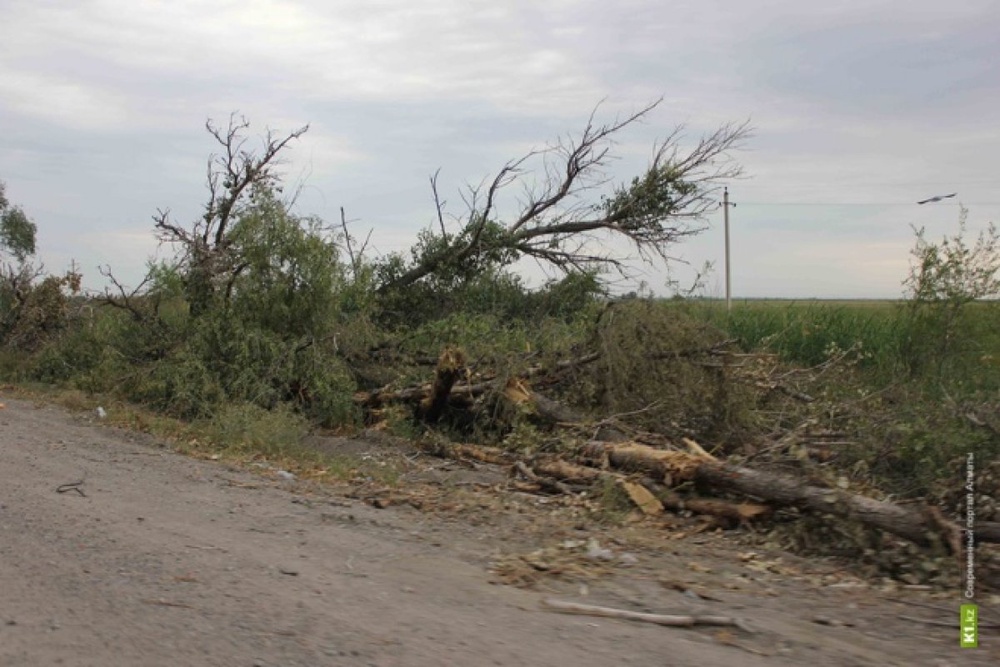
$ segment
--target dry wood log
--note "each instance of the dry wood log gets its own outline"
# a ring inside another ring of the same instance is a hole
[[[368,392],[356,392],[353,397],[353,403],[370,409],[374,409],[391,403],[406,403],[420,401],[430,393],[431,384],[424,384],[410,387],[399,390],[393,390],[385,388]]]
[[[627,494],[630,499],[639,509],[644,514],[648,516],[657,516],[663,513],[664,509],[663,503],[643,485],[622,478],[618,483],[619,487]]]
[[[529,407],[534,421],[546,427],[565,426],[585,427],[587,422],[586,417],[579,412],[540,393],[532,390],[525,380],[513,378],[508,383],[504,393],[505,398],[515,404]],[[594,424],[593,440],[614,441],[626,439],[627,435],[610,424]]]
[[[711,461],[683,452],[663,451],[635,443],[609,443],[589,442],[586,449],[589,456],[604,455],[614,467],[629,470],[644,470],[657,479],[698,481],[715,490],[729,490],[781,506],[792,506],[809,511],[851,518],[924,546],[930,545],[941,530],[927,513],[913,510],[893,503],[879,500],[840,490],[813,486],[789,477]],[[998,536],[988,528],[981,531],[977,528],[976,537],[980,542],[994,542]],[[946,535],[943,542],[950,543],[950,536]]]
[[[581,450],[584,456],[595,459],[606,459],[613,468],[628,471],[641,471],[649,474],[659,481],[664,481],[671,487],[673,479],[684,480],[694,479],[694,471],[702,462],[715,460],[684,452],[659,449],[633,442],[620,442],[610,443],[591,441]]]
[[[937,507],[929,506],[925,509],[928,522],[937,529],[938,534],[942,536],[948,546],[951,553],[958,556],[960,568],[964,563],[962,555],[962,536],[961,529],[955,524],[949,521]]]
[[[935,529],[923,514],[895,504],[835,489],[812,486],[792,478],[730,465],[702,464],[695,470],[695,479],[708,485],[712,488],[730,490],[785,506],[792,506],[811,511],[856,519],[865,524],[905,538],[915,543],[925,546],[930,546]]]

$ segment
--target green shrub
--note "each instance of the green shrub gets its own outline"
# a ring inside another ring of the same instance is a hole
[[[273,459],[278,459],[299,453],[302,441],[309,431],[308,420],[285,404],[270,410],[251,404],[233,404],[222,407],[207,423],[203,432],[214,444],[231,452],[258,455]]]

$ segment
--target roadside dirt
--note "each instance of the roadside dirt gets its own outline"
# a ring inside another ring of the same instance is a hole
[[[942,626],[956,621],[961,592],[884,591],[852,577],[832,563],[804,561],[781,553],[753,553],[724,535],[694,535],[658,526],[603,528],[581,520],[556,500],[475,492],[477,480],[462,479],[462,471],[429,464],[413,482],[435,490],[434,503],[397,504],[381,509],[324,485],[279,479],[271,469],[247,470],[182,456],[148,438],[95,425],[89,417],[21,400],[6,400],[0,415],[0,666],[220,665],[274,667],[329,665],[668,665],[704,667],[782,665],[799,667],[1000,665],[1000,633],[983,628],[978,650],[958,650],[958,628]],[[540,606],[544,597],[664,614],[708,614],[740,617],[755,631],[751,634],[735,628],[669,628],[629,621],[553,613]],[[980,600],[983,624],[1000,622],[994,598]],[[585,551],[600,546],[603,557],[587,558]],[[532,584],[528,589],[505,585],[501,581]],[[367,446],[353,441],[354,455]]]

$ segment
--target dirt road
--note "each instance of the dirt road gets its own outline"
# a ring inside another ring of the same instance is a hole
[[[759,634],[744,638],[739,631],[677,629],[602,618],[559,615],[539,608],[543,593],[489,584],[486,563],[503,545],[503,537],[407,509],[377,510],[358,502],[305,492],[295,484],[184,457],[132,436],[88,423],[59,409],[8,399],[0,415],[0,666],[100,666],[209,665],[279,667],[327,665],[666,665],[710,667],[736,665],[997,665],[997,636],[982,638],[995,647],[959,653],[957,630],[894,620],[906,609],[887,602],[869,604],[849,590],[835,592],[801,588],[785,598],[719,592],[719,608],[704,612],[739,614],[755,626]],[[676,610],[679,602],[648,576],[658,562],[644,558],[645,567],[616,582],[617,591],[633,590],[648,610]],[[810,615],[822,612],[848,620],[848,625],[818,625]]]

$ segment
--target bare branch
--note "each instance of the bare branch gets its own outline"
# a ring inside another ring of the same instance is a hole
[[[436,213],[441,233],[443,239],[447,240],[448,237],[443,217],[443,212],[445,204],[440,198],[437,185],[440,172],[440,168],[430,177],[430,181]]]
[[[348,230],[346,216],[344,207],[340,206],[341,225],[343,230],[346,247],[351,264],[353,273],[356,278],[359,268],[358,258],[355,255],[352,244],[352,238]]]
[[[112,272],[110,266],[99,267],[100,274],[109,280],[118,292],[118,296],[113,294],[110,289],[106,287],[103,297],[99,300],[100,305],[105,305],[127,311],[135,321],[142,323],[148,320],[150,313],[141,309],[137,303],[137,299],[141,296],[143,289],[151,280],[151,274],[147,274],[141,283],[134,289],[129,292],[117,279]],[[155,312],[155,305],[153,311]]]
[[[288,143],[304,134],[309,128],[308,124],[278,139],[270,128],[264,138],[264,149],[260,156],[244,148],[247,140],[243,133],[249,126],[249,122],[242,116],[238,122],[235,113],[230,116],[228,128],[224,131],[208,120],[205,127],[219,144],[223,146],[224,156],[214,158],[209,177],[210,203],[205,216],[204,240],[207,245],[210,235],[214,232],[213,246],[217,248],[224,245],[225,236],[241,198],[248,188],[270,185],[277,179],[272,170],[277,156]],[[220,197],[216,191],[219,174],[225,178],[222,184],[225,192]]]

